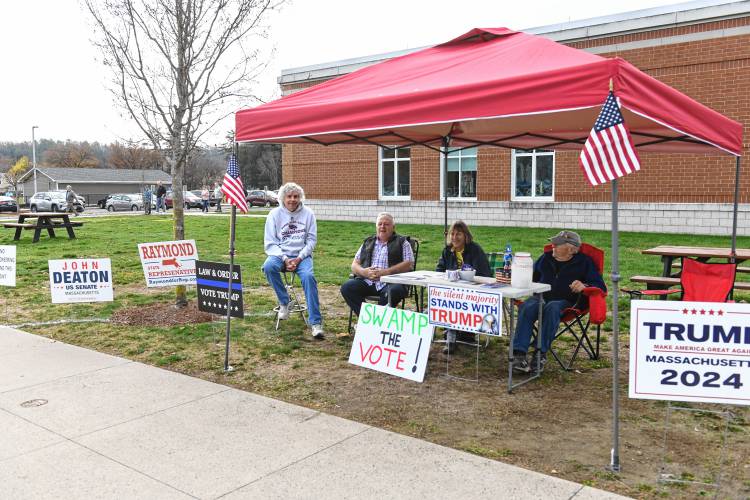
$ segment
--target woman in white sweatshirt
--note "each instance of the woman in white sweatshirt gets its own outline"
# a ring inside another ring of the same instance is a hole
[[[305,294],[308,311],[308,324],[311,325],[313,338],[323,339],[322,319],[320,312],[317,283],[313,273],[313,263],[312,254],[317,241],[317,226],[314,214],[310,209],[304,206],[304,191],[299,185],[290,182],[283,185],[279,190],[280,205],[269,213],[265,224],[264,247],[267,258],[263,266],[263,270],[279,301],[279,319],[287,319],[289,315],[288,305],[289,297],[281,277],[281,271],[296,272],[299,277]]]

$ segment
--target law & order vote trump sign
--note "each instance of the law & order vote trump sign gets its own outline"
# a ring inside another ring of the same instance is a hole
[[[434,329],[429,323],[426,315],[412,311],[376,305],[365,302],[362,306],[358,320],[355,336],[349,358],[349,363],[419,382],[423,381]]]
[[[498,291],[481,291],[474,289],[431,285],[428,289],[428,313],[430,325],[495,336],[501,335],[502,307],[502,294]]]
[[[113,296],[111,264],[109,257],[102,259],[72,259],[52,260],[48,261],[50,285],[52,303],[63,303],[113,301]]]
[[[160,287],[192,284],[196,284],[196,274],[195,263],[198,259],[197,249],[194,240],[180,240],[176,241],[141,243],[138,247],[147,287]]]
[[[750,405],[750,304],[731,303],[675,302],[634,300],[631,305],[629,397],[635,398]]]

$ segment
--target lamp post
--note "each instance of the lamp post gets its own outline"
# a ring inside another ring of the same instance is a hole
[[[36,162],[35,139],[35,130],[39,126],[32,126],[32,160],[33,170],[34,190],[34,194],[38,193],[37,192],[37,181]]]

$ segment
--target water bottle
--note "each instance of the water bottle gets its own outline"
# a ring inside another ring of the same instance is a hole
[[[531,287],[533,275],[533,261],[530,254],[526,252],[517,252],[511,266],[511,286],[514,288],[527,289]]]

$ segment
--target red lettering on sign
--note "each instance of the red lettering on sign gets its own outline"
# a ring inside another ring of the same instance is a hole
[[[396,364],[396,369],[402,371],[404,370],[403,366],[402,366],[406,352],[402,351],[400,351],[398,355],[398,358]]]
[[[369,350],[370,354],[369,355],[369,359],[370,363],[374,365],[378,363],[381,359],[383,354],[383,349],[379,346],[372,345]],[[373,359],[373,357],[376,352],[378,353],[377,359]]]
[[[390,366],[391,360],[391,355],[397,352],[395,349],[384,347],[386,348],[382,348],[388,353],[387,361],[386,362],[386,366]]]
[[[361,358],[361,361],[364,362],[364,361],[367,357],[372,349],[372,345],[368,347],[367,351],[365,353],[362,348],[362,343],[360,342],[359,346]]]

